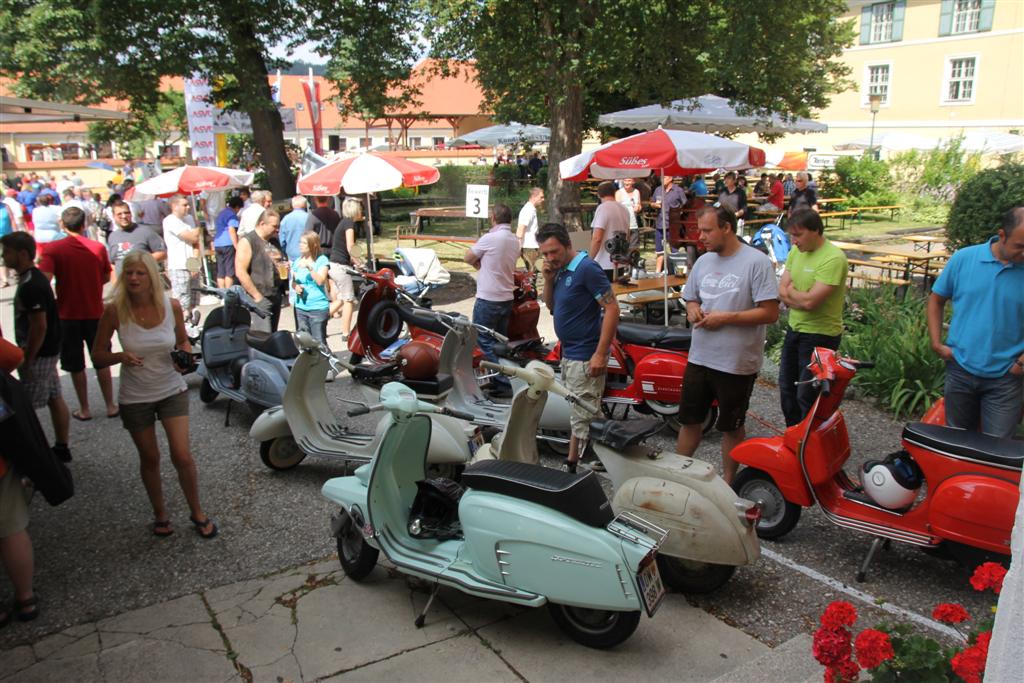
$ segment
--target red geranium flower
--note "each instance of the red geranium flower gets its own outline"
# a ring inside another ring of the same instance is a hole
[[[944,603],[938,605],[933,611],[933,618],[944,623],[957,624],[970,619],[970,615],[962,605],[954,603]]]
[[[967,648],[953,657],[951,663],[954,672],[967,683],[981,683],[987,657],[987,653],[977,646],[973,646]]]
[[[890,638],[886,633],[873,629],[866,629],[857,636],[855,643],[855,647],[858,663],[866,669],[872,669],[877,667],[887,660],[892,659],[895,655]]]
[[[842,681],[857,681],[859,677],[860,666],[850,658],[839,663],[838,668],[838,676],[837,680]]]
[[[850,633],[844,629],[830,629],[822,627],[814,633],[812,652],[816,660],[827,667],[832,667],[837,665],[841,662],[850,658],[851,650]]]
[[[857,613],[853,605],[845,601],[834,601],[827,606],[820,619],[822,626],[828,629],[837,629],[851,625],[856,621]]]
[[[972,587],[979,592],[991,588],[997,596],[1000,593],[1005,575],[1008,571],[1001,565],[994,562],[987,562],[977,567],[970,580]]]
[[[983,654],[983,658],[987,661],[987,656],[992,633],[990,630],[977,634],[975,647],[979,648]]]

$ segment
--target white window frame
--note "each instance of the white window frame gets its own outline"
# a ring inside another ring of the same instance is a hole
[[[888,67],[887,96],[880,104],[880,108],[889,108],[892,102],[894,78],[894,66],[892,62],[888,61],[877,61],[865,63],[863,71],[861,94],[861,108],[870,108],[870,90],[871,84],[870,79],[872,67]]]
[[[975,104],[978,89],[980,69],[980,53],[964,53],[960,54],[947,55],[944,60],[942,84],[942,89],[940,93],[940,106],[958,106],[971,105]],[[969,99],[961,100],[952,100],[948,99],[949,87],[951,80],[952,64],[954,60],[974,59],[974,72],[972,82],[971,95]]]
[[[950,35],[959,35],[970,34],[979,32],[981,9],[982,0],[953,0],[953,9],[950,27]],[[957,22],[958,14],[957,9],[958,5],[961,1],[972,2],[977,2],[977,8],[967,10],[959,14],[973,14],[975,27],[962,30],[957,30]]]
[[[895,0],[872,3],[871,7],[871,23],[869,27],[869,44],[876,44],[893,42],[893,32],[895,21],[895,10],[896,4]],[[875,38],[876,22],[876,16],[875,9],[885,6],[889,6],[889,23],[888,21],[889,32],[888,37],[882,38]]]

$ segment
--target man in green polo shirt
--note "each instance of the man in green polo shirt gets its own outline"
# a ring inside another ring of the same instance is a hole
[[[814,347],[838,349],[842,332],[842,318],[848,265],[846,255],[823,236],[824,226],[818,213],[809,208],[793,212],[786,227],[794,248],[789,253],[779,287],[779,298],[789,308],[788,329],[783,343],[779,374],[779,385],[781,405],[787,427],[798,424],[806,415],[817,396],[810,384],[795,384],[811,377],[807,367]]]

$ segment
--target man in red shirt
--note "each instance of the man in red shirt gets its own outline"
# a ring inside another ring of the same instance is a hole
[[[112,269],[105,245],[85,237],[86,216],[77,206],[63,210],[60,221],[66,237],[48,244],[44,250],[38,268],[49,278],[56,278],[56,296],[62,334],[60,357],[62,369],[70,373],[80,408],[71,415],[82,422],[91,419],[85,369],[84,343],[91,351],[99,320],[103,311],[103,287],[110,279]],[[106,407],[107,417],[117,417],[119,409],[113,398],[111,372],[109,368],[96,368],[96,375]]]
[[[780,212],[784,209],[784,187],[781,178],[781,174],[774,176],[770,176],[770,188],[767,200],[758,210],[762,212],[767,212],[771,211]]]

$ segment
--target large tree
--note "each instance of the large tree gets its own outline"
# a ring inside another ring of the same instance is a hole
[[[689,0],[684,3],[644,0],[415,0],[416,21],[389,22],[384,16],[349,38],[355,42],[346,53],[332,54],[338,71],[369,86],[374,76],[346,66],[368,53],[387,65],[376,73],[393,73],[395,64],[409,56],[375,49],[387,36],[405,35],[414,28],[424,36],[432,55],[444,59],[475,60],[479,81],[498,119],[548,123],[553,128],[548,157],[552,165],[580,151],[584,134],[607,107],[660,102],[712,93],[724,95],[755,110],[806,116],[828,104],[828,95],[842,88],[847,69],[836,58],[852,37],[852,25],[836,20],[846,9],[846,0],[811,0],[767,5],[749,0]],[[574,222],[573,209],[578,203],[578,190],[551,172],[548,190],[550,215]],[[342,0],[340,10],[378,5],[369,0]]]
[[[129,119],[112,121],[99,121],[90,124],[88,128],[88,139],[92,144],[114,143],[134,157],[144,157],[148,148],[155,142],[159,142],[160,150],[175,143],[188,140],[188,130],[185,107],[184,96],[182,92],[171,90],[161,93],[161,98],[152,113],[133,113]]]
[[[218,0],[212,3],[199,0],[89,0],[0,0],[0,74],[15,80],[14,89],[21,95],[91,104],[110,98],[126,99],[135,117],[143,118],[155,115],[161,101],[160,84],[164,76],[185,76],[197,70],[214,78],[217,102],[248,114],[274,196],[286,196],[294,192],[294,181],[285,149],[282,123],[265,76],[273,63],[268,47],[305,32],[307,21],[306,5],[326,4],[326,0]]]

